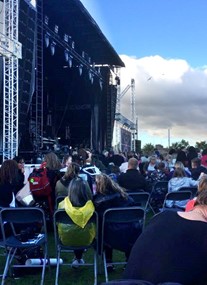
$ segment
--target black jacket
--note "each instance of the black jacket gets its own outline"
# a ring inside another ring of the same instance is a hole
[[[145,179],[140,173],[138,170],[134,169],[129,169],[125,172],[127,173],[121,173],[117,180],[118,180],[119,185],[129,191],[136,191],[140,189],[145,190],[147,189],[147,185]]]

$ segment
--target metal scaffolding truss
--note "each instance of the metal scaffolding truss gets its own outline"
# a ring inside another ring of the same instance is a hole
[[[4,76],[3,99],[3,160],[12,159],[18,152],[18,58],[21,58],[21,45],[18,41],[18,22],[19,0],[5,0],[4,3],[3,34],[0,35],[0,55],[3,56],[3,70]]]

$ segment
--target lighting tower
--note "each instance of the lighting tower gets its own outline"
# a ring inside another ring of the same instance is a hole
[[[135,151],[135,140],[136,130],[137,132],[136,127],[136,119],[135,102],[135,80],[133,79],[131,79],[131,120],[133,124],[132,133],[132,150]]]
[[[19,4],[19,0],[5,0],[4,3],[3,26],[3,35],[1,32],[0,39],[0,55],[3,56],[3,80],[4,84],[3,89],[3,161],[7,159],[12,159],[18,152],[18,82],[19,78],[18,73],[18,59],[22,57],[21,52],[21,45],[18,41],[18,22]]]

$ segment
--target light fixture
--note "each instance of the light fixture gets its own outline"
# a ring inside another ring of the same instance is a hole
[[[102,79],[99,79],[99,84],[102,91],[103,88],[103,83]]]
[[[69,51],[66,49],[64,52],[65,57],[65,61],[68,62],[69,58]]]
[[[91,73],[91,84],[93,84],[94,80],[94,74]]]
[[[81,63],[79,66],[79,71],[80,77],[82,75],[83,67],[83,65]]]
[[[48,25],[49,20],[48,16],[45,16],[44,21],[45,24]]]
[[[69,54],[68,62],[68,66],[71,68],[73,64],[73,60],[72,62],[73,57],[70,55]]]
[[[85,58],[85,53],[86,52],[82,51],[82,57]]]
[[[55,48],[56,44],[53,40],[52,43],[50,45],[51,55],[53,56],[55,53]]]
[[[89,77],[89,80],[91,80],[92,76],[91,70],[90,69],[88,73]]]
[[[68,35],[66,34],[64,34],[64,41],[67,42],[68,42]]]
[[[47,49],[49,47],[50,37],[48,33],[46,33],[45,36],[45,45]]]
[[[54,30],[57,35],[59,30],[59,29],[58,25],[55,25],[55,26]]]

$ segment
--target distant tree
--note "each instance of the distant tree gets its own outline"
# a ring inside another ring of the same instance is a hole
[[[202,150],[207,149],[207,142],[205,141],[199,141],[201,142],[196,142],[196,143],[195,147],[199,149],[200,150]]]
[[[143,153],[147,155],[151,155],[153,152],[155,148],[154,145],[153,145],[150,143],[149,143],[145,145],[144,146],[142,149]]]
[[[172,143],[171,148],[178,150],[179,149],[185,147],[186,149],[189,145],[189,142],[184,140],[183,138],[180,142],[178,142]]]

